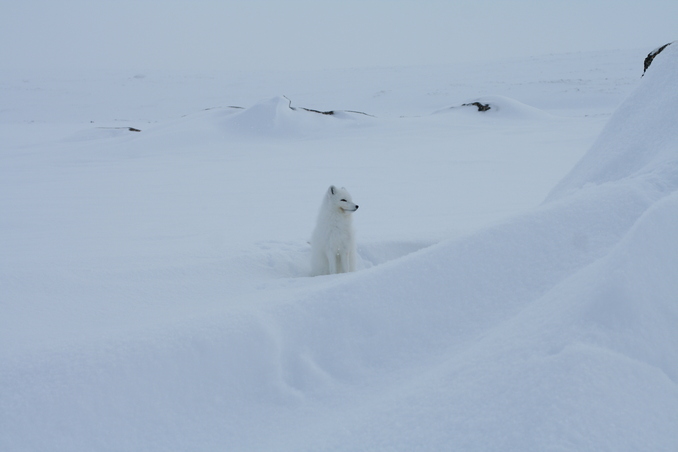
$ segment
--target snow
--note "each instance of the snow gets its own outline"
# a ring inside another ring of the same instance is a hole
[[[652,76],[652,82],[640,86],[620,109],[627,113],[617,115],[612,119],[591,150],[581,159],[573,170],[554,190],[553,196],[568,190],[576,190],[586,184],[601,184],[629,177],[638,178],[645,175],[656,174],[656,183],[668,183],[666,190],[674,186],[676,170],[674,156],[678,138],[676,134],[678,117],[670,105],[678,101],[678,93],[671,89],[674,82],[674,76],[671,69],[666,67],[671,62],[664,59],[656,62],[659,67]]]
[[[574,53],[453,66],[353,69],[336,71],[228,73],[193,76],[139,73],[81,79],[3,79],[0,164],[0,449],[25,451],[158,450],[341,450],[670,451],[678,444],[678,303],[678,242],[674,236],[678,209],[678,113],[675,87],[678,48],[667,47],[641,80],[644,50]],[[355,215],[360,270],[349,274],[309,277],[310,237],[321,196],[330,184],[345,185],[361,208]],[[484,114],[461,104],[477,101],[494,106]],[[336,112],[325,116],[305,109]]]

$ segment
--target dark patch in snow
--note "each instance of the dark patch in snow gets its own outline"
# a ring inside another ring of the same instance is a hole
[[[334,115],[335,112],[333,111],[320,111],[312,109],[310,109],[302,107],[303,110],[320,114],[327,115]]]
[[[472,103],[466,103],[461,105],[464,106],[473,106],[477,107],[479,112],[484,112],[490,110],[491,108],[490,104],[483,104],[479,102],[474,102]]]
[[[302,110],[319,114],[326,115],[330,116],[335,115],[335,110],[323,111],[302,107],[298,107]],[[345,110],[345,112],[350,113],[360,114],[373,117],[374,116],[360,111]],[[291,106],[292,101],[288,97],[284,96],[289,102],[288,106],[292,111],[297,111],[297,108]]]
[[[359,114],[372,117],[376,117],[376,116],[363,112],[351,110],[345,110],[345,112],[350,113]]]
[[[307,111],[325,115],[334,115],[335,112],[333,110],[327,111],[322,111],[301,107],[301,109]],[[297,108],[291,106],[292,100],[285,96],[282,96],[289,101],[289,105],[287,106],[292,110],[296,112]]]
[[[664,49],[675,41],[668,43],[654,50],[648,54],[644,61],[644,68],[643,75],[644,77],[645,73],[650,66],[655,57],[664,50]]]
[[[141,130],[136,128],[130,127],[97,127],[100,129],[112,129],[125,130],[125,129],[132,132],[141,132]]]

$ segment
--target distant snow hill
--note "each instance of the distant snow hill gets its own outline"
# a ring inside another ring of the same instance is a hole
[[[552,118],[553,116],[546,112],[505,96],[484,96],[484,97],[471,100],[463,104],[436,111],[435,114],[455,112],[460,113],[479,112],[491,117],[498,115],[503,119],[542,119]]]

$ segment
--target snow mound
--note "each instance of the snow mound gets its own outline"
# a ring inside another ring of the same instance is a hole
[[[470,100],[459,105],[436,111],[434,114],[451,113],[450,112],[467,114],[476,113],[489,117],[496,117],[504,119],[508,118],[515,119],[543,119],[552,118],[552,115],[544,111],[526,104],[514,99],[504,96],[485,96],[483,97]]]
[[[263,138],[293,138],[313,134],[329,128],[330,130],[338,126],[343,126],[360,116],[365,116],[354,113],[339,111],[322,111],[292,107],[292,101],[282,95],[261,102],[243,110],[225,119],[223,126],[228,132],[238,135],[251,136]]]

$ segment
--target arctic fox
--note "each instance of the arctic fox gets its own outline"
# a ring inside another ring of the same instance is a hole
[[[325,195],[318,215],[317,222],[311,241],[312,254],[311,261],[312,275],[323,275],[355,271],[356,259],[356,249],[354,233],[352,225],[352,213],[356,211],[359,206],[353,203],[350,195],[346,189],[330,186]]]

